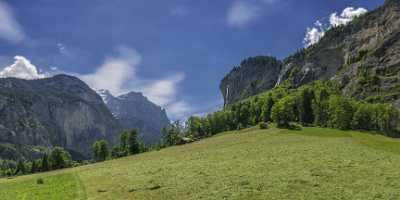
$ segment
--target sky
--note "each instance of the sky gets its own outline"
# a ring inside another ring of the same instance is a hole
[[[235,66],[239,65],[241,60],[250,56],[265,55],[274,56],[282,59],[299,49],[314,44],[323,36],[325,31],[334,26],[347,23],[354,17],[383,4],[383,0],[134,0],[86,0],[37,0],[33,1],[19,0],[0,0],[0,77],[8,77],[12,76],[26,79],[43,78],[59,73],[69,74],[79,77],[94,89],[108,89],[115,95],[133,91],[141,92],[152,101],[166,109],[171,120],[182,119],[191,115],[201,115],[221,108],[223,104],[222,96],[219,91],[220,80]]]

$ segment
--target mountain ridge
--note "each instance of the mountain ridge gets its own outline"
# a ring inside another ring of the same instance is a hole
[[[225,76],[220,85],[220,90],[225,99],[234,99],[234,101],[225,103],[233,103],[253,95],[252,92],[245,91],[251,88],[251,83],[262,81],[265,79],[274,80],[278,80],[275,86],[270,85],[258,87],[259,92],[271,89],[280,84],[287,83],[293,87],[297,87],[311,82],[317,80],[332,80],[336,82],[341,90],[343,95],[373,102],[390,102],[400,108],[400,80],[396,77],[400,77],[400,56],[398,56],[400,51],[400,1],[396,0],[386,0],[382,6],[355,19],[346,25],[334,27],[327,31],[322,39],[317,43],[305,49],[300,50],[281,61],[283,63],[279,73],[275,73],[276,69],[272,66],[267,66],[266,72],[260,71],[251,76],[246,76],[242,73],[244,81],[238,79],[234,79],[230,82],[225,81],[237,76],[231,72]],[[239,85],[239,87],[229,89],[234,96],[227,98],[225,94],[227,89],[227,85]],[[258,68],[256,64],[246,68]]]
[[[57,75],[52,77],[33,80],[28,80],[13,78],[0,78],[0,120],[0,156],[4,158],[13,159],[30,159],[39,156],[40,152],[55,146],[60,146],[84,157],[88,158],[91,154],[91,146],[96,140],[105,139],[111,144],[116,144],[118,140],[121,127],[119,123],[112,115],[97,93],[82,81],[75,77],[67,75]]]
[[[155,143],[160,141],[162,137],[161,133],[162,129],[170,124],[170,121],[164,109],[152,102],[140,92],[130,92],[116,96],[112,94],[107,90],[102,89],[97,91],[100,95],[107,106],[116,119],[119,120],[124,129],[139,128],[140,136],[146,144],[150,144]]]

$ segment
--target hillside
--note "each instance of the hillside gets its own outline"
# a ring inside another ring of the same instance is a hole
[[[41,157],[41,153],[47,148],[55,146],[59,146],[69,150],[74,155],[78,157],[89,157],[91,153],[91,146],[97,139],[107,139],[111,144],[115,143],[121,130],[119,123],[112,115],[103,102],[100,96],[82,81],[75,77],[64,75],[58,75],[53,77],[34,80],[28,80],[13,78],[4,78],[0,79],[0,158],[16,160],[23,159],[35,159]]]
[[[99,90],[98,92],[103,99],[104,102],[117,120],[118,120],[124,129],[129,130],[134,128],[138,128],[140,133],[141,138],[145,143],[150,144],[160,141],[162,136],[161,132],[163,128],[169,125],[170,121],[167,116],[165,109],[164,109],[150,101],[147,97],[143,96],[143,94],[138,92],[131,92],[117,96],[113,96],[109,91],[105,90]]]
[[[343,95],[373,102],[390,102],[400,108],[400,59],[399,55],[400,17],[400,2],[396,0],[387,0],[381,7],[357,18],[348,24],[331,28],[319,42],[306,49],[302,49],[282,60],[282,66],[277,74],[275,65],[266,65],[260,70],[261,61],[232,70],[221,82],[220,88],[226,103],[230,104],[248,97],[260,92],[271,89],[276,85],[287,83],[294,87],[302,85],[318,80],[333,80],[338,84]],[[260,84],[267,81],[275,82],[275,84]],[[248,71],[253,71],[249,75]],[[241,77],[240,79],[234,77]]]
[[[313,128],[305,128],[301,131],[293,131],[272,128],[264,131],[252,128],[240,131],[228,132],[188,145],[178,146],[115,160],[64,170],[0,180],[0,196],[2,200],[29,199],[145,199],[157,200],[180,199],[184,200],[197,199],[339,199],[400,199],[400,189],[400,141],[373,134],[354,132],[347,132],[329,129]],[[37,178],[43,178],[44,185],[36,184]]]

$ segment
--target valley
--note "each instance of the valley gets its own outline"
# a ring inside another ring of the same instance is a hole
[[[80,167],[7,179],[0,179],[0,195],[4,200],[31,199],[144,199],[150,200],[189,199],[344,199],[400,199],[400,172],[396,169],[400,168],[400,141],[371,133],[318,128],[304,128],[300,131],[271,128],[264,131],[254,127],[240,131],[225,132],[192,144],[177,146],[128,157]],[[43,184],[36,184],[41,177]]]

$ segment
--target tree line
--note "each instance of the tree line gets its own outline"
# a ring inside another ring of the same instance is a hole
[[[212,113],[204,117],[199,117],[193,116],[188,119],[184,127],[178,124],[174,124],[167,129],[165,139],[168,145],[175,145],[179,139],[179,135],[182,137],[201,138],[208,137],[224,131],[238,130],[256,125],[260,123],[271,122],[276,123],[277,127],[282,128],[296,128],[298,124],[304,126],[314,126],[335,128],[345,130],[361,130],[372,131],[389,136],[400,136],[399,131],[400,112],[393,105],[382,103],[370,103],[341,96],[335,84],[329,81],[316,81],[298,88],[291,88],[284,85],[275,89],[247,99],[237,103],[227,106],[223,110]]]
[[[130,131],[125,131],[120,134],[120,143],[110,150],[106,140],[99,140],[94,143],[92,147],[93,155],[93,160],[86,160],[79,162],[73,161],[69,152],[60,147],[54,147],[48,152],[44,153],[42,158],[31,161],[21,160],[17,161],[9,160],[0,160],[0,177],[13,176],[37,173],[38,172],[45,172],[53,170],[79,166],[95,162],[98,162],[113,158],[117,158],[144,152],[150,149],[145,147],[138,137],[139,132],[137,128]]]
[[[31,161],[25,161],[21,160],[17,161],[7,160],[0,160],[0,176],[13,176],[18,175],[31,174],[39,172],[44,172],[59,169],[66,168],[78,165],[78,163],[72,160],[71,156],[69,152],[60,147],[53,147],[49,152],[44,154],[41,158]]]

